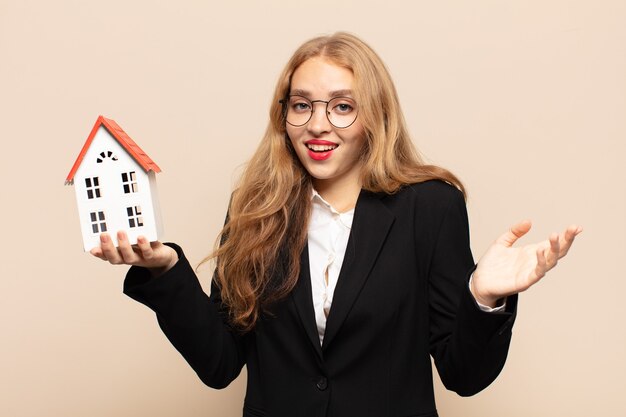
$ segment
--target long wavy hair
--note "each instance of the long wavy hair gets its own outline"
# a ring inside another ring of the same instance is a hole
[[[273,303],[289,294],[296,284],[300,273],[300,257],[307,240],[307,226],[310,213],[312,186],[311,177],[301,164],[286,133],[284,110],[279,101],[289,95],[292,76],[302,63],[313,57],[322,57],[351,71],[354,77],[353,94],[359,108],[358,116],[364,128],[366,143],[362,158],[361,184],[363,189],[374,192],[393,194],[405,185],[438,179],[454,185],[465,193],[463,185],[451,172],[436,166],[424,164],[408,134],[395,87],[383,62],[369,46],[354,35],[339,32],[332,35],[317,37],[306,42],[296,50],[279,77],[270,108],[270,122],[256,151],[246,167],[232,196],[227,220],[218,238],[215,251],[202,261],[216,260],[215,280],[233,327],[243,332],[251,330],[262,313]]]

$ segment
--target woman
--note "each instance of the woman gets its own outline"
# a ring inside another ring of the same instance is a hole
[[[382,61],[365,43],[347,33],[309,40],[296,51],[280,77],[270,111],[270,124],[232,197],[228,217],[215,253],[216,267],[210,298],[205,295],[179,246],[141,240],[132,248],[121,231],[118,249],[107,235],[101,235],[102,246],[91,253],[112,263],[132,265],[125,282],[125,293],[153,309],[164,332],[207,385],[218,388],[227,386],[246,364],[249,376],[243,416],[436,416],[430,358],[432,354],[444,385],[462,395],[472,395],[494,381],[505,362],[516,308],[517,294],[534,284],[564,256],[581,228],[575,225],[543,242],[515,249],[511,245],[531,228],[529,221],[517,224],[495,242],[474,269],[469,243],[463,185],[445,169],[422,164],[408,136],[393,83]]]

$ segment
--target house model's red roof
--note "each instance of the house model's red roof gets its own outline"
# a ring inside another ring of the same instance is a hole
[[[161,171],[157,164],[134,142],[114,120],[99,116],[93,128],[71,170],[66,179],[66,184],[72,184],[74,176],[93,140],[100,126],[103,125],[107,130],[122,146],[135,160],[145,171],[153,171],[157,173]]]

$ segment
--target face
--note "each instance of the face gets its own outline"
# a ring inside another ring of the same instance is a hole
[[[360,186],[359,181],[361,163],[359,159],[363,152],[365,141],[364,130],[358,118],[347,128],[337,128],[331,124],[325,113],[326,103],[314,102],[312,106],[314,110],[310,120],[302,126],[294,126],[286,124],[287,133],[301,162],[313,179],[313,183],[316,188],[334,186]],[[305,97],[311,101],[319,100],[328,101],[336,97],[352,97],[354,76],[351,71],[337,65],[322,57],[315,57],[306,61],[297,68],[292,77],[290,95],[297,95]],[[335,111],[342,112],[347,108],[343,103]]]

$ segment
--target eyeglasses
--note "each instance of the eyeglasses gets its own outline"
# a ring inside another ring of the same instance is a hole
[[[308,123],[312,117],[315,103],[326,103],[325,111],[328,120],[334,127],[342,129],[351,126],[356,120],[358,113],[358,109],[356,103],[352,98],[346,97],[335,97],[328,101],[320,100],[310,100],[305,97],[297,95],[292,95],[280,101],[283,106],[283,110],[286,122],[292,126],[299,127]]]

